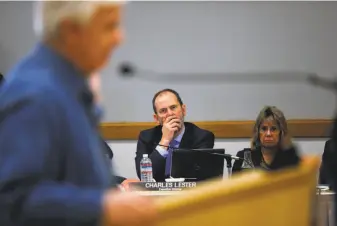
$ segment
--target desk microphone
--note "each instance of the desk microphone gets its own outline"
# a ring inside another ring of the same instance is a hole
[[[223,153],[225,154],[215,153],[211,151],[221,151],[225,152],[225,149],[215,149],[209,148],[193,149],[185,149],[177,148],[173,148],[173,150],[180,151],[192,151],[205,153],[213,155],[221,156],[225,158],[228,158],[232,160],[244,160],[244,159],[239,157],[228,154]]]

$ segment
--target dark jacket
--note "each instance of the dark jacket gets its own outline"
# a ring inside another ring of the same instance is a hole
[[[277,152],[272,163],[268,166],[269,170],[275,170],[283,168],[290,166],[296,165],[299,163],[300,159],[295,148],[291,148],[287,150],[281,150]],[[263,157],[262,158],[262,153],[260,149],[252,151],[249,149],[247,149],[251,151],[251,155],[253,164],[255,168],[261,168],[261,164]],[[241,167],[244,161],[240,159],[235,161],[232,169],[232,173],[240,172],[242,169]],[[236,156],[241,157],[239,158],[244,158],[244,151],[246,150],[242,150],[238,152]]]
[[[324,150],[322,156],[322,160],[319,173],[319,183],[322,184],[330,184],[329,181],[329,172],[327,168],[327,162],[331,160],[332,158],[332,141],[331,139],[325,142]]]
[[[143,157],[143,154],[148,154],[152,162],[153,174],[153,178],[157,181],[165,181],[165,169],[166,159],[155,149],[157,145],[160,141],[162,136],[162,126],[156,126],[156,127],[142,131],[140,132],[137,147],[136,155],[135,160],[135,164],[138,177],[140,178],[140,162]],[[213,148],[215,138],[213,133],[209,131],[202,129],[191,123],[185,122],[185,131],[180,144],[179,148]]]
[[[4,77],[0,72],[0,83],[1,85],[4,80]]]
[[[104,148],[105,149],[105,153],[110,161],[112,160],[113,156],[113,152],[109,145],[102,139]],[[124,177],[113,175],[113,180],[114,180],[116,184],[120,184],[125,180],[127,179]]]
[[[337,192],[337,143],[337,115],[335,115],[333,126],[331,143],[329,145],[329,158],[325,159],[323,164],[326,169],[326,171],[328,175],[328,181],[329,185],[334,192]],[[337,208],[333,208],[335,209],[335,219],[337,219]],[[334,200],[336,204],[337,202],[337,195],[334,195]]]

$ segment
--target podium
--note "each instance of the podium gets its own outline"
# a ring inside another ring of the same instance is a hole
[[[155,225],[162,226],[206,226],[210,225],[215,226],[225,225],[244,226],[252,225],[265,226],[306,226],[313,225],[313,220],[315,215],[316,185],[316,176],[320,161],[318,157],[304,157],[299,166],[272,172],[258,171],[248,172],[233,176],[231,180],[223,180],[209,181],[198,185],[197,188],[187,191],[183,191],[179,195],[166,197],[159,197],[154,200],[159,212],[159,222]]]

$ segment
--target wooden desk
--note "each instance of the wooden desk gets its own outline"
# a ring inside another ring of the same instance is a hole
[[[327,190],[329,191],[318,191],[317,194],[317,201],[315,209],[315,212],[316,226],[337,226],[335,223],[334,216],[334,197],[335,193],[331,191]],[[176,196],[183,193],[188,192],[188,190],[178,191],[165,191],[145,190],[141,190],[137,191],[132,191],[144,196],[149,196],[154,198],[158,198],[170,196]]]
[[[132,191],[135,192],[143,196],[151,196],[158,197],[169,196],[173,196],[181,194],[182,191]]]

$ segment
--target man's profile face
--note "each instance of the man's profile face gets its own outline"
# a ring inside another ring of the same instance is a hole
[[[177,98],[173,93],[169,92],[164,92],[157,97],[155,101],[155,105],[157,113],[154,116],[155,121],[161,125],[163,125],[163,124],[168,116],[174,116],[179,119],[183,125],[184,119],[185,114],[186,116],[186,107],[183,103],[181,106]]]
[[[71,47],[77,58],[79,58],[82,65],[88,73],[101,68],[107,63],[113,51],[122,41],[122,32],[120,26],[121,10],[121,6],[117,5],[105,5],[98,8],[89,21],[84,24],[82,24],[66,21],[67,33],[66,32],[67,45]]]

